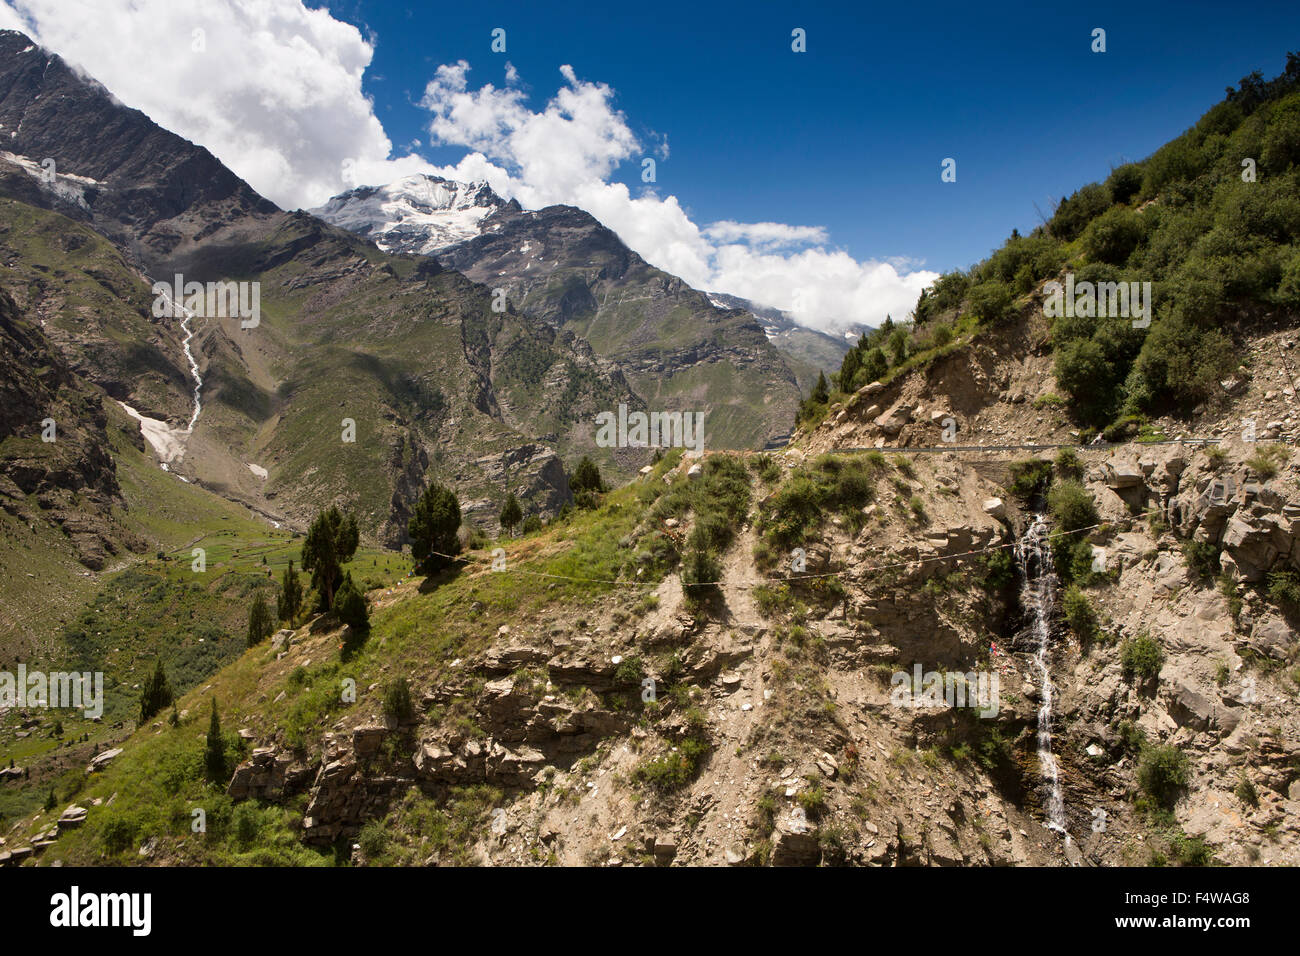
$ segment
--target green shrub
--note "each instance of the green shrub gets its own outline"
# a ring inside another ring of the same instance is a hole
[[[1234,790],[1235,795],[1245,804],[1252,807],[1258,807],[1258,793],[1254,785],[1243,769],[1240,776],[1239,781]]]
[[[697,602],[704,600],[718,591],[718,583],[722,576],[722,569],[718,560],[709,552],[701,548],[694,548],[689,553],[682,566],[681,579],[685,596],[688,601]]]
[[[1196,575],[1202,578],[1208,579],[1216,577],[1220,572],[1220,548],[1214,542],[1190,540],[1183,543],[1182,548],[1186,562]]]
[[[1098,525],[1099,516],[1091,494],[1076,480],[1066,479],[1054,483],[1048,494],[1047,503],[1059,531],[1071,532]]]
[[[1071,406],[1081,421],[1098,427],[1112,416],[1119,405],[1125,366],[1119,364],[1102,343],[1092,338],[1083,338],[1058,344],[1054,358],[1054,372],[1058,387],[1069,397]]]
[[[1137,195],[1142,186],[1143,172],[1141,164],[1135,163],[1128,163],[1115,168],[1106,181],[1105,186],[1111,193],[1112,200],[1116,203],[1126,204]]]
[[[1173,745],[1157,745],[1148,747],[1143,751],[1139,760],[1137,776],[1140,788],[1161,806],[1171,808],[1189,781],[1189,763],[1185,754]]]
[[[363,825],[358,835],[358,844],[367,861],[375,861],[382,855],[389,842],[389,835],[383,820],[370,820]]]
[[[1063,600],[1063,611],[1068,624],[1078,637],[1083,641],[1090,641],[1096,636],[1098,625],[1097,615],[1088,597],[1076,585],[1066,589]]]
[[[411,694],[409,681],[405,678],[397,678],[386,683],[383,689],[382,708],[384,716],[391,720],[399,723],[404,722],[412,718],[414,714],[414,706]]]
[[[1247,461],[1248,466],[1263,480],[1268,480],[1276,476],[1280,466],[1287,458],[1287,451],[1280,445],[1264,445],[1257,448],[1255,452]]]
[[[105,853],[112,856],[134,847],[140,824],[137,818],[122,809],[106,807],[103,813],[105,817],[99,827],[98,835],[100,844]]]
[[[1268,594],[1271,600],[1280,607],[1291,613],[1300,612],[1300,575],[1289,571],[1279,571],[1268,574]]]
[[[235,807],[231,820],[231,834],[238,848],[245,851],[256,843],[261,829],[261,817],[255,805],[244,801]]]
[[[775,494],[765,513],[760,516],[759,529],[776,549],[785,552],[803,543],[809,534],[816,531],[830,514],[838,512],[847,519],[851,530],[860,528],[862,520],[861,509],[874,498],[875,479],[882,460],[869,456],[863,458],[822,455],[809,466],[794,472]]]
[[[970,312],[982,322],[989,324],[998,324],[1010,317],[1013,312],[1013,296],[1009,286],[997,280],[990,280],[979,283],[971,288],[967,297]]]
[[[988,593],[999,591],[1012,583],[1016,575],[1014,553],[1008,548],[1002,548],[987,552],[979,557],[976,562],[979,568],[979,589]]]
[[[820,783],[812,783],[808,788],[800,792],[796,798],[799,805],[803,808],[810,818],[815,820],[825,809],[827,802],[826,792]]]
[[[1010,467],[1011,476],[1010,493],[1023,501],[1027,501],[1043,493],[1051,481],[1051,464],[1045,460],[1034,458],[1013,463]]]
[[[1086,228],[1082,236],[1082,245],[1089,259],[1120,266],[1126,262],[1142,237],[1142,226],[1138,214],[1126,208],[1112,207],[1092,221]]]
[[[1159,403],[1193,406],[1212,393],[1218,382],[1235,368],[1237,351],[1230,337],[1216,328],[1201,328],[1181,314],[1175,314],[1153,324],[1128,377],[1125,387],[1130,408],[1152,407]]]
[[[1172,848],[1180,865],[1184,866],[1195,867],[1207,866],[1213,864],[1213,854],[1212,850],[1202,837],[1188,837],[1185,833],[1178,832],[1172,840]]]
[[[1092,183],[1083,187],[1059,204],[1049,224],[1051,235],[1068,243],[1078,237],[1092,220],[1103,212],[1110,206],[1112,197],[1109,190],[1100,183]]]
[[[752,469],[761,480],[768,484],[772,484],[780,480],[782,472],[780,466],[772,455],[762,454],[752,459],[750,463]]]
[[[693,779],[709,749],[708,743],[696,737],[688,737],[677,744],[674,750],[659,757],[644,762],[635,769],[633,776],[637,781],[655,790],[667,792],[683,788]]]
[[[1119,736],[1123,745],[1128,752],[1134,754],[1140,754],[1147,746],[1145,734],[1134,722],[1125,720],[1119,724],[1118,731]]]
[[[1078,480],[1082,477],[1083,471],[1082,463],[1073,449],[1063,448],[1058,453],[1053,464],[1057,474],[1063,477]]]
[[[924,322],[940,313],[956,309],[964,299],[971,282],[969,275],[959,270],[943,274],[929,289],[922,291],[916,312],[917,322]]]
[[[1121,647],[1121,663],[1123,676],[1128,680],[1146,681],[1157,677],[1164,662],[1164,653],[1159,644],[1144,632],[1136,637],[1125,641]]]

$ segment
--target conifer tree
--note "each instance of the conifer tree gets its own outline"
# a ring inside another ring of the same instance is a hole
[[[282,576],[281,588],[277,603],[277,612],[279,619],[292,627],[301,608],[302,600],[302,586],[291,558],[288,565]]]
[[[263,592],[259,590],[254,599],[249,616],[247,638],[248,647],[253,647],[270,637],[273,632],[274,626],[271,613]]]
[[[315,517],[309,528],[302,550],[302,568],[312,573],[312,583],[320,596],[323,611],[333,610],[334,594],[342,578],[342,566],[354,556],[359,539],[355,517],[350,514],[345,516],[335,505]]]
[[[226,766],[224,741],[222,737],[216,701],[213,697],[209,728],[206,739],[205,756],[205,768],[210,779],[214,781],[222,780],[225,776]]]
[[[460,552],[458,533],[461,522],[461,512],[454,492],[442,485],[435,483],[428,486],[415,507],[407,528],[412,540],[412,554],[417,566],[426,573],[432,573],[449,564],[451,560],[447,555],[454,555]]]
[[[499,516],[500,524],[508,534],[512,534],[514,528],[523,520],[522,512],[518,500],[514,494],[510,492]]]
[[[160,659],[158,660],[152,676],[146,681],[141,693],[141,711],[140,722],[145,723],[164,708],[173,702],[173,695]]]

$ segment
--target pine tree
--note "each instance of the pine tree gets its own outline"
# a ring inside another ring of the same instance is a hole
[[[350,514],[345,516],[335,505],[315,517],[309,528],[302,550],[302,568],[312,573],[312,583],[320,596],[323,611],[333,610],[334,593],[342,577],[342,565],[351,559],[355,553],[359,539],[355,518]]]
[[[816,404],[824,404],[828,402],[829,398],[829,387],[824,372],[819,372],[818,380],[811,393],[811,401]]]
[[[141,711],[140,722],[145,723],[164,708],[173,702],[173,694],[167,679],[161,660],[157,660],[154,673],[146,682],[141,692]]]
[[[842,391],[851,392],[855,390],[855,379],[861,366],[861,353],[854,347],[848,351],[843,358],[839,378],[840,387]]]
[[[206,738],[205,759],[205,766],[209,779],[216,781],[224,779],[226,770],[225,747],[221,731],[216,701],[213,697],[209,729]]]
[[[279,619],[292,627],[301,608],[302,600],[302,586],[291,558],[282,578],[281,587],[277,602],[277,612]]]
[[[446,556],[458,554],[460,550],[458,532],[461,522],[461,512],[455,495],[450,489],[436,483],[429,485],[415,507],[407,528],[412,540],[412,554],[417,566],[427,573],[432,573],[449,564],[452,559]]]
[[[523,518],[519,502],[514,494],[510,492],[499,516],[500,524],[508,534],[512,534],[515,527],[521,522]]]
[[[266,602],[264,593],[259,590],[250,609],[247,637],[248,647],[253,647],[270,637],[273,632],[274,626],[270,609]]]

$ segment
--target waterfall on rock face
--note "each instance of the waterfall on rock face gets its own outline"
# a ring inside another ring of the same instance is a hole
[[[202,380],[197,361],[191,349],[192,342],[197,330],[190,325],[196,314],[182,303],[177,303],[165,288],[158,288],[159,293],[169,307],[169,313],[173,315],[182,314],[181,328],[184,333],[183,350],[189,365],[191,374],[194,379],[194,409],[186,432],[191,435],[201,412],[201,398]],[[155,285],[152,279],[149,279],[151,285]]]
[[[190,366],[191,373],[195,381],[194,392],[194,408],[187,432],[192,433],[201,411],[201,396],[202,380],[197,362],[191,350],[191,344],[196,330],[189,326],[195,316],[188,308],[181,326],[185,333],[185,337],[183,341],[183,349]]]
[[[1046,525],[1041,515],[1035,515],[1033,521],[1017,543],[1016,550],[1021,577],[1021,604],[1030,618],[1035,649],[1032,661],[1040,680],[1040,704],[1037,716],[1037,750],[1046,793],[1047,827],[1063,834],[1068,845],[1070,838],[1065,825],[1064,805],[1057,762],[1052,751],[1052,723],[1053,689],[1049,665],[1051,621],[1057,583]]]

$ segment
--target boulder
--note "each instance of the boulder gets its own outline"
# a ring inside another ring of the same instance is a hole
[[[1214,714],[1214,705],[1208,698],[1186,685],[1175,685],[1171,691],[1168,712],[1180,726],[1188,726],[1197,731],[1204,731],[1208,729]]]
[[[70,829],[78,827],[85,822],[88,812],[85,808],[73,805],[64,810],[58,819],[58,825],[60,829]]]
[[[998,520],[1003,520],[1006,516],[1006,507],[1004,501],[1000,498],[994,498],[984,499],[983,506],[984,513]]]
[[[1102,469],[1104,484],[1113,489],[1128,488],[1143,485],[1145,476],[1141,467],[1131,462],[1119,461],[1110,461],[1103,464]]]
[[[115,758],[123,752],[121,748],[114,748],[99,754],[92,759],[87,769],[88,773],[100,770]]]
[[[1296,641],[1296,634],[1283,618],[1276,614],[1270,612],[1261,617],[1255,624],[1249,637],[1244,642],[1257,653],[1282,662],[1287,659],[1289,647]]]
[[[1266,517],[1260,518],[1244,515],[1240,509],[1228,522],[1223,534],[1222,543],[1223,549],[1231,555],[1243,579],[1249,582],[1261,581],[1280,556],[1288,555],[1294,543],[1288,531]]]
[[[883,415],[876,418],[875,423],[878,428],[888,436],[895,436],[901,431],[903,427],[911,422],[913,417],[914,407],[906,404],[899,404]]]
[[[381,725],[366,725],[355,728],[352,736],[354,749],[358,756],[365,756],[376,752],[381,745],[384,737],[388,729]]]

